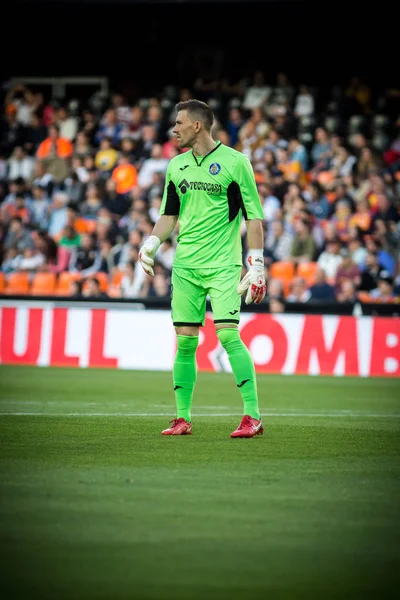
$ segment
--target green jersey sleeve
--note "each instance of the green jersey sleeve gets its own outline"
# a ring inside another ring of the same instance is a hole
[[[237,163],[235,171],[235,178],[240,188],[243,205],[242,206],[242,210],[245,220],[258,219],[264,219],[263,209],[257,188],[253,169],[249,159],[244,154],[240,154]]]

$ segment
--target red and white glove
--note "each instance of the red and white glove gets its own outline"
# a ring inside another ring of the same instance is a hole
[[[139,251],[139,260],[145,272],[150,276],[154,276],[154,272],[153,268],[154,264],[154,257],[161,243],[160,239],[157,236],[151,235],[145,242],[142,246]]]
[[[266,294],[266,286],[264,266],[263,250],[256,250],[251,250],[247,259],[249,266],[247,274],[243,277],[237,289],[238,294],[241,295],[247,290],[245,301],[246,305],[252,302],[258,304],[262,301]]]

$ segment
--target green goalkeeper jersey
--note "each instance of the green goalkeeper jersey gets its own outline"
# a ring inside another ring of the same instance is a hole
[[[241,219],[264,219],[263,211],[250,161],[245,155],[217,141],[216,147],[204,157],[196,157],[190,150],[171,159],[167,169],[165,186],[160,215],[177,215],[179,220],[178,244],[174,258],[174,266],[192,268],[221,268],[242,264]]]

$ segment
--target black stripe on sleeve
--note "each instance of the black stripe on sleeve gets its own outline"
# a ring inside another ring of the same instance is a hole
[[[239,184],[237,182],[233,182],[227,187],[227,192],[229,211],[229,222],[232,222],[236,217],[241,209],[245,220],[247,220],[247,213],[244,205],[242,196]]]
[[[163,215],[175,215],[173,216],[179,215],[180,209],[180,201],[179,196],[176,190],[175,184],[171,181],[170,181],[167,188],[167,197],[164,211]]]

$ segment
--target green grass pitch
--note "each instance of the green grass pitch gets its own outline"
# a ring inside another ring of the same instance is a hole
[[[159,435],[174,415],[171,373],[103,370],[14,367],[1,366],[0,371],[0,544],[1,560],[0,597],[5,600],[229,600],[362,599],[387,600],[397,598],[400,581],[400,476],[400,380],[324,377],[258,376],[261,406],[266,434],[250,440],[231,440],[229,435],[239,422],[243,409],[232,375],[199,373],[193,408],[193,435],[173,438]]]

